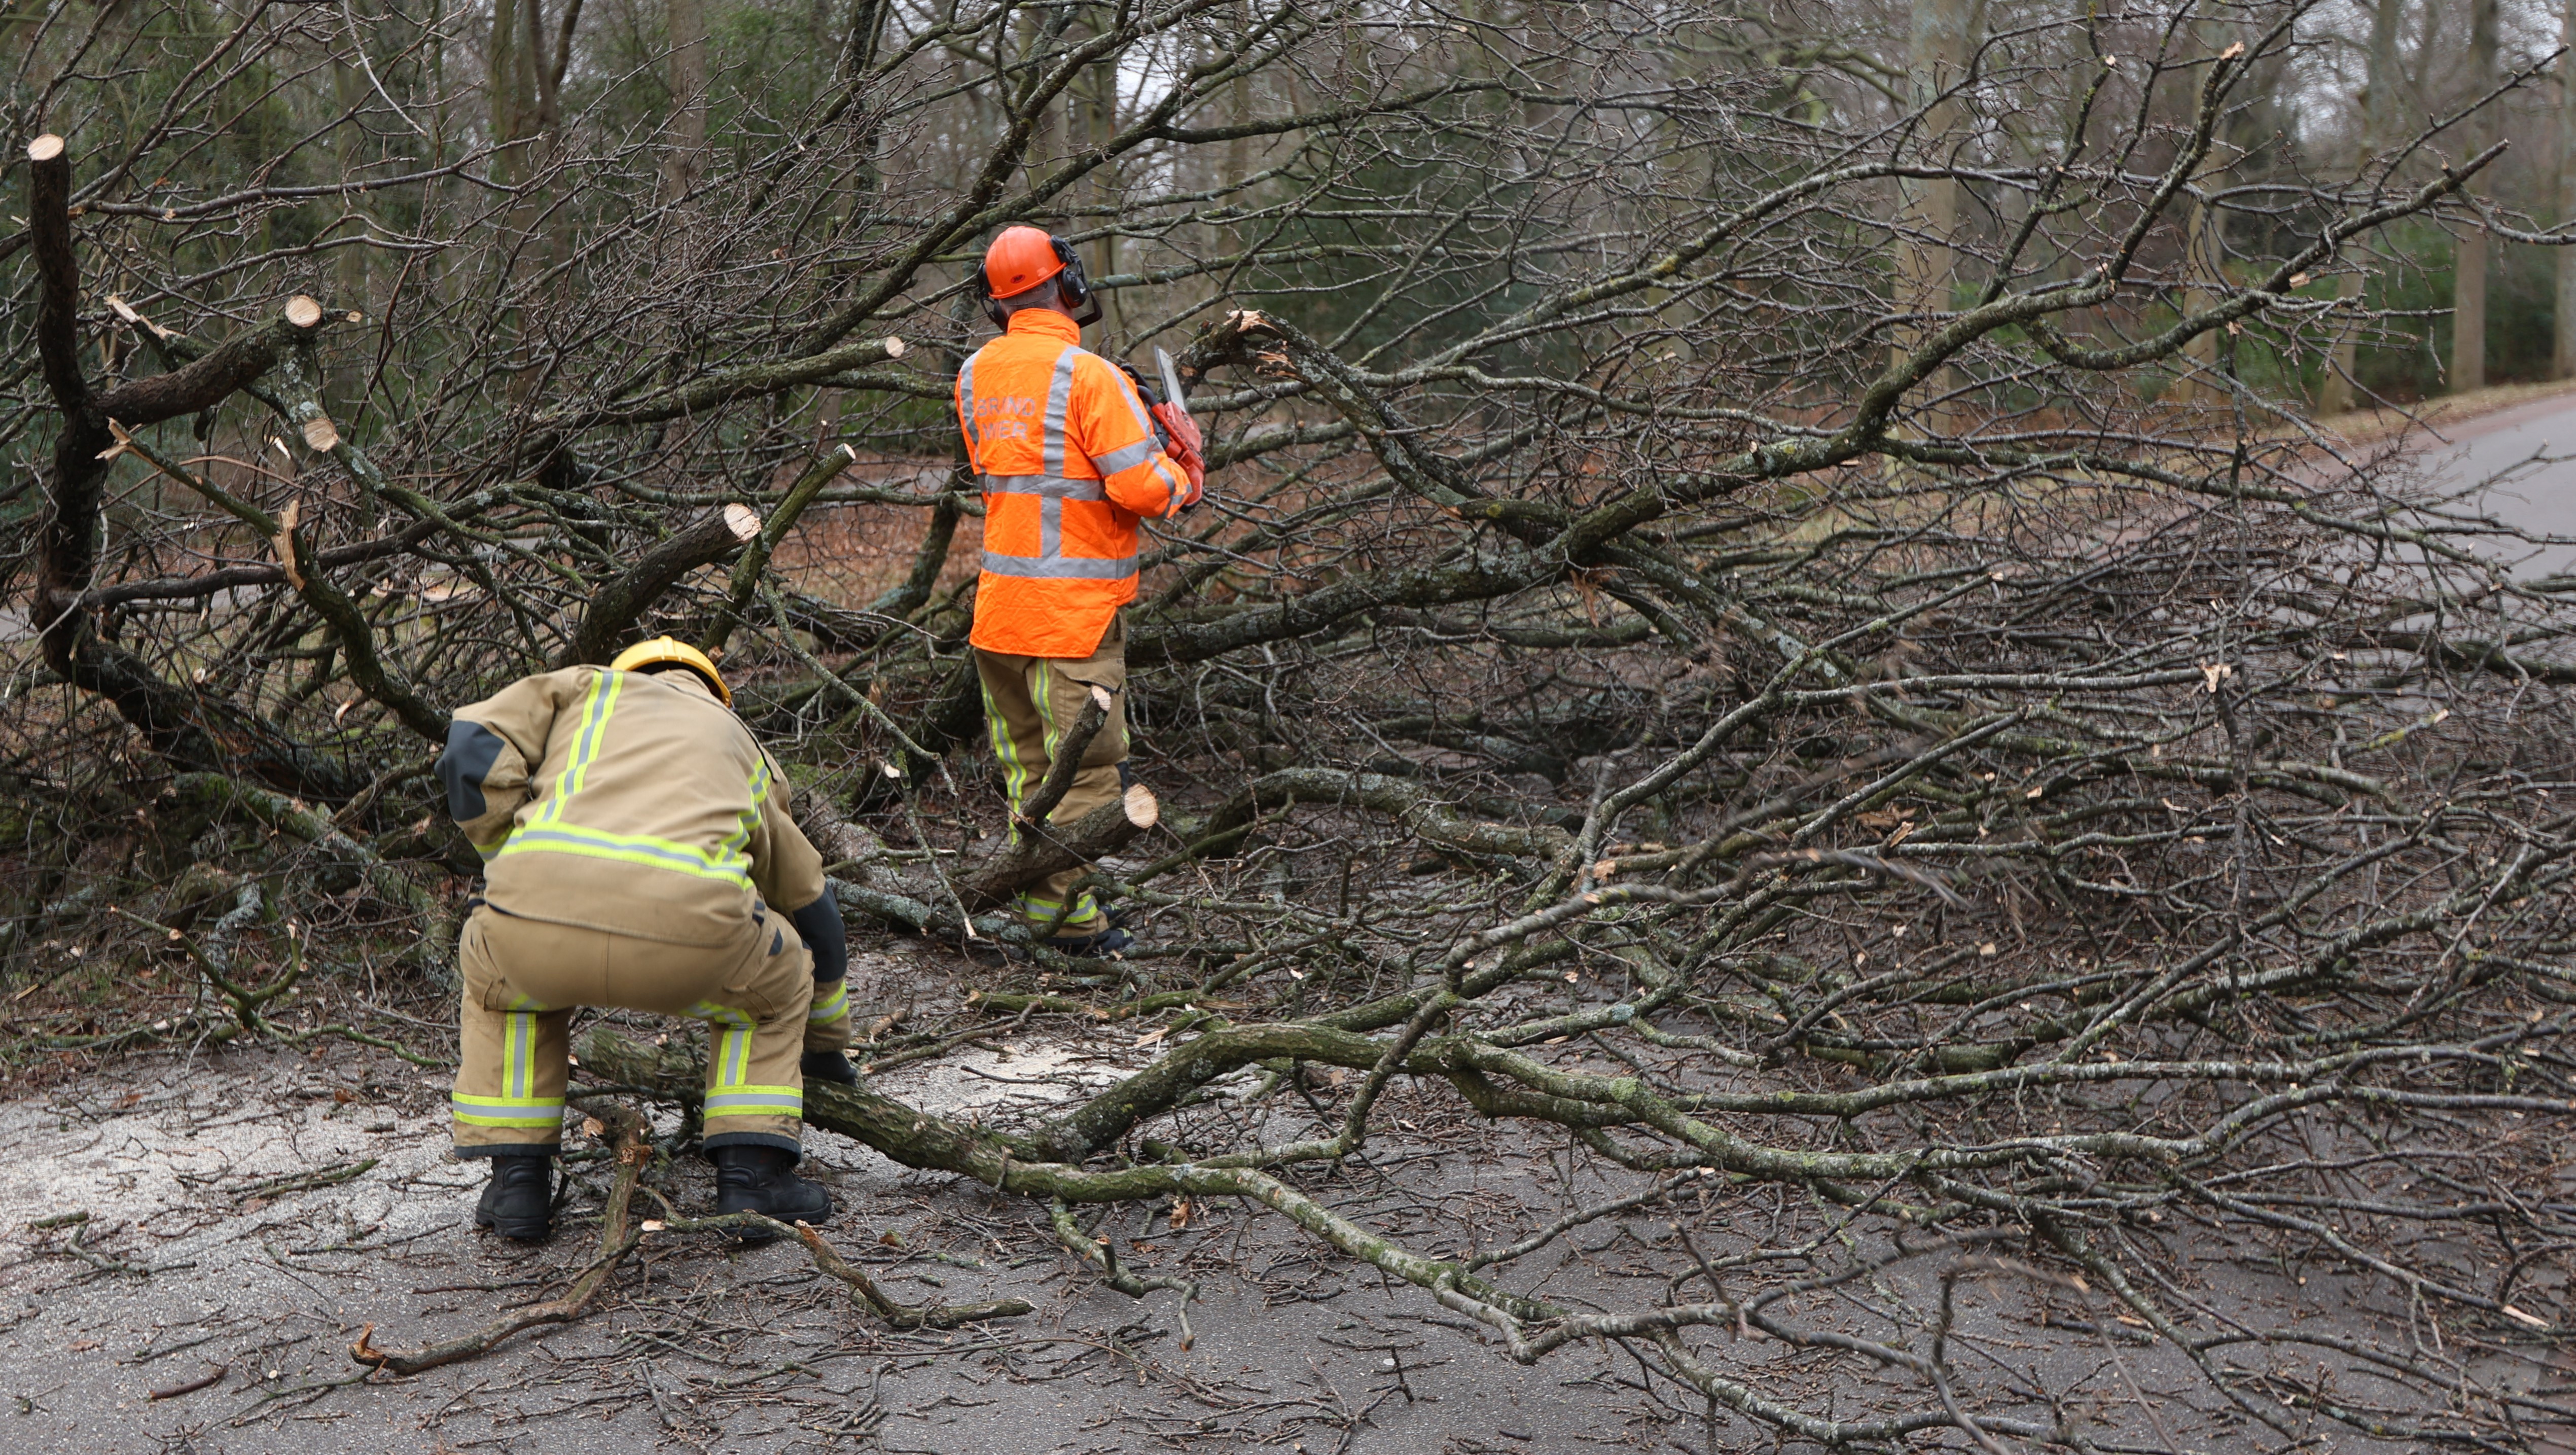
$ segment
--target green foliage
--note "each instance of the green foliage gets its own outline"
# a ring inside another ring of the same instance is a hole
[[[2358,355],[2360,382],[2373,393],[2402,402],[2446,393],[2454,336],[2453,301],[2457,242],[2446,231],[2426,223],[2411,222],[2390,230],[2389,243],[2406,261],[2374,273],[2366,298],[2370,308],[2405,315],[2385,320]],[[2553,259],[2546,250],[2504,245],[2489,252],[2487,374],[2490,384],[2547,378],[2552,344]]]
[[[2555,250],[2511,245],[2495,245],[2489,256],[2487,359],[2488,379],[2494,383],[2547,379],[2552,366]]]

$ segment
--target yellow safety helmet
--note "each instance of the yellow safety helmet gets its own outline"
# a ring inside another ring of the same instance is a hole
[[[674,665],[687,667],[704,679],[721,701],[730,706],[730,691],[710,658],[699,649],[667,634],[626,647],[609,665],[611,670],[648,672]]]

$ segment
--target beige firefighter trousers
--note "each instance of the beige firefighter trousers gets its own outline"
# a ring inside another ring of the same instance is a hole
[[[1084,659],[1056,659],[974,651],[992,743],[1004,771],[1006,794],[1012,811],[1046,779],[1056,746],[1089,702],[1090,687],[1103,687],[1113,695],[1107,721],[1085,753],[1072,786],[1049,816],[1049,822],[1069,822],[1122,796],[1122,766],[1127,757],[1123,618],[1114,616],[1094,654]],[[1085,935],[1103,929],[1100,909],[1086,890],[1069,906],[1064,896],[1085,871],[1077,867],[1039,881],[1018,895],[1016,910],[1030,924],[1059,935]]]
[[[709,1043],[704,1145],[757,1144],[798,1152],[802,1122],[801,1051],[846,1047],[849,1022],[844,982],[818,986],[811,979],[811,958],[784,914],[760,908],[720,947],[683,946],[500,914],[486,905],[469,916],[461,937],[460,1069],[452,1093],[455,1150],[463,1158],[554,1153],[560,1140],[568,1067],[567,1026],[576,1007],[616,1007],[692,1017],[708,1024]]]

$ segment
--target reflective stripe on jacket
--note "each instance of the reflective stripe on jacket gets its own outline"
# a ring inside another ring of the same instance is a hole
[[[1079,347],[1079,325],[1045,309],[1013,313],[1006,333],[968,358],[954,390],[962,432],[985,498],[984,545],[971,642],[989,651],[1028,656],[1081,659],[1093,653],[1117,607],[1136,597],[1141,517],[1174,515],[1187,491],[1184,473],[1162,451],[1145,405],[1123,371]]]
[[[787,786],[745,726],[689,673],[639,674],[586,666],[532,676],[457,712],[437,769],[448,790],[450,811],[485,861],[485,902],[503,914],[685,945],[729,944],[760,899],[791,912],[824,892],[821,859],[790,818]]]

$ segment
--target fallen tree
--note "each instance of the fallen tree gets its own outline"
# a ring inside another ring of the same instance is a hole
[[[619,92],[463,162],[450,152],[187,197],[153,190],[167,132],[32,148],[11,434],[53,442],[5,578],[26,613],[6,726],[7,973],[38,991],[108,966],[183,957],[209,998],[96,1028],[31,997],[27,1045],[68,1055],[203,1038],[394,1038],[401,1022],[324,1021],[289,990],[366,983],[428,1020],[469,874],[420,769],[446,706],[654,630],[720,638],[740,709],[798,778],[798,811],[861,938],[927,940],[974,993],[862,1048],[878,1072],[1032,1027],[1116,1054],[1117,1079],[1039,1111],[965,1122],[872,1089],[808,1088],[811,1122],[1024,1208],[1112,1288],[1192,1297],[1196,1282],[1083,1226],[1101,1210],[1237,1198],[1532,1362],[1581,1344],[1629,1352],[1648,1388],[1705,1405],[1709,1440],[2146,1449],[2358,1435],[2494,1447],[2576,1410],[2455,1350],[2556,1350],[2570,1320],[2559,1160],[2570,1109],[2566,593],[2493,554],[2549,542],[2419,495],[2401,466],[2309,429],[2303,383],[2373,311],[2357,282],[2394,231],[2450,221],[2563,242],[2466,195],[2495,150],[2425,161],[2441,127],[2339,179],[2246,139],[2317,12],[1991,26],[1942,95],[1892,97],[1859,43],[1783,49],[1722,8],[1392,26],[1371,6],[1155,3],[1084,19],[969,7],[932,26],[872,6],[802,110],[676,191],[621,138],[663,134]],[[1099,706],[1016,818],[984,775],[950,372],[980,340],[965,289],[983,238],[1024,219],[1073,237],[1113,310],[1095,348],[1171,347],[1211,441],[1213,504],[1156,530],[1129,630],[1137,785],[1117,804],[1051,823]],[[1548,1159],[1518,1201],[1398,1217],[1348,1194],[1462,1127]],[[2114,1355],[2133,1333],[2206,1408],[2180,1433],[2121,1392],[2091,1406],[2014,1370],[2011,1337]],[[1026,879],[1079,865],[1144,936],[1121,962],[1067,962],[997,910]],[[2207,1248],[2339,1272],[2259,1309],[2173,1275]],[[324,278],[260,240],[272,212],[388,209]],[[1656,1277],[1587,1305],[1543,1270],[1587,1228],[1618,1235]],[[623,1161],[603,1242],[544,1319],[585,1317],[636,1243],[627,1204],[659,1174]],[[599,1035],[587,1071],[685,1104],[699,1053]],[[901,1305],[811,1238],[816,1265],[894,1326],[950,1328],[1005,1307]],[[363,52],[388,93],[358,108],[398,148],[427,80]],[[362,1362],[393,1370],[508,1349],[521,1323]],[[1143,90],[1066,131],[1080,87]],[[214,115],[214,83],[186,80],[168,114]],[[1962,1320],[1987,1285],[2033,1302]]]

